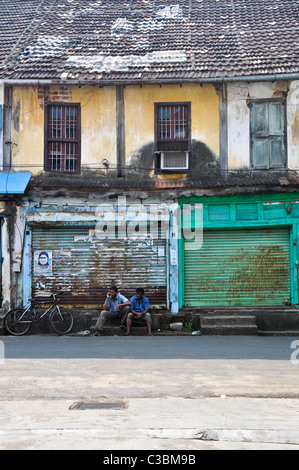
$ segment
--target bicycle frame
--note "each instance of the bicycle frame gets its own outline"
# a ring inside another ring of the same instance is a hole
[[[51,316],[54,310],[54,308],[57,308],[58,311],[60,316],[61,316],[60,309],[58,305],[57,306],[58,300],[53,301],[50,306],[39,316],[38,317],[38,321],[40,321],[42,319],[49,313],[49,319],[51,319]],[[34,313],[35,313],[36,306],[39,304],[46,304],[49,302],[47,301],[39,301],[35,306],[34,301],[32,301],[25,310],[24,313],[24,315],[28,312],[31,319],[33,322],[33,318],[30,310],[33,309]]]
[[[59,335],[68,333],[72,329],[74,321],[71,312],[66,313],[60,310],[58,304],[59,300],[57,297],[64,294],[64,291],[51,294],[50,298],[39,298],[39,297],[28,299],[28,306],[19,307],[11,310],[4,316],[4,323],[7,330],[11,334],[20,336],[28,331],[32,323],[39,322],[47,315],[49,315],[49,322],[52,329]],[[45,303],[47,307],[43,306]]]

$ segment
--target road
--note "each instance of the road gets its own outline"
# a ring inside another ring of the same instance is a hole
[[[0,337],[4,358],[0,369],[0,449],[80,448],[97,449],[181,449],[276,448],[299,449],[299,359],[295,348],[298,337],[190,337],[64,337],[35,335],[22,337]],[[72,405],[82,400],[103,402],[110,400],[125,403],[125,409],[100,409],[84,410],[72,409]]]

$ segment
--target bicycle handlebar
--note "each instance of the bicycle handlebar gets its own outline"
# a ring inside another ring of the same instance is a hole
[[[64,291],[58,291],[60,292],[53,293],[52,292],[51,297],[53,297],[55,300],[58,295],[62,295],[66,292]]]
[[[52,298],[55,302],[57,296],[62,295],[69,289],[67,287],[66,290],[57,292],[55,293],[51,293],[48,297],[48,298]],[[45,303],[49,302],[44,298],[40,299],[39,297],[37,297],[29,299],[29,302],[34,302]]]

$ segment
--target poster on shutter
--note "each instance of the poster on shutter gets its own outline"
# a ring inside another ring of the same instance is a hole
[[[44,251],[34,251],[34,274],[37,275],[52,275],[52,251],[48,251],[42,250]]]
[[[165,254],[165,247],[163,246],[158,246],[158,255],[159,257],[163,257]]]
[[[178,262],[177,257],[177,251],[175,249],[171,249],[170,254],[171,265],[177,265]]]

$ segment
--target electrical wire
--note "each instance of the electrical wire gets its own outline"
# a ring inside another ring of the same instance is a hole
[[[244,174],[242,175],[251,174],[257,175],[260,174],[267,174],[270,176],[277,174],[287,174],[299,172],[299,168],[283,169],[260,170],[252,169],[236,169],[232,168],[228,169],[211,169],[208,171],[204,172],[202,168],[195,168],[190,170],[186,170],[186,174],[199,174],[206,177],[209,176],[218,176],[222,174]],[[130,171],[135,171],[141,173],[145,171],[153,171],[156,169],[153,167],[131,166],[130,165],[124,166],[119,166],[116,164],[109,164],[114,166],[112,167],[100,166],[96,163],[87,164],[89,163],[85,163],[80,165],[80,169],[90,169],[94,168],[98,170],[102,170],[106,172],[114,172],[118,170],[118,169]],[[25,168],[38,168],[43,169],[45,165],[41,164],[16,164],[11,166],[2,166],[3,170],[9,170],[13,172],[14,169]],[[48,172],[52,175],[57,175],[61,174],[65,176],[74,174],[71,172],[64,172],[54,171],[52,172]]]

